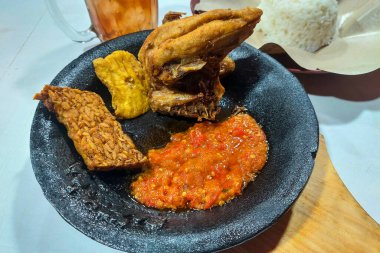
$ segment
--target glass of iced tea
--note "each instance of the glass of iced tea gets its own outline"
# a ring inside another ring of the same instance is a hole
[[[88,29],[84,31],[76,31],[65,19],[57,4],[56,0],[45,0],[50,13],[57,24],[66,35],[74,41],[81,42],[85,42],[97,37],[102,41],[104,41],[126,34],[143,30],[152,29],[157,27],[158,17],[158,0],[85,0],[88,12],[91,20],[92,26]]]

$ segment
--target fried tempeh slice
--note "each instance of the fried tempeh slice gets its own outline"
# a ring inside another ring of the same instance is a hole
[[[45,85],[42,91],[34,96],[34,99],[41,100],[49,111],[55,112],[57,118],[66,128],[69,136],[73,141],[75,148],[82,157],[89,170],[105,170],[140,167],[147,162],[146,158],[141,152],[137,150],[133,142],[123,131],[120,124],[108,110],[100,96],[93,92],[83,91],[77,89],[60,87]]]

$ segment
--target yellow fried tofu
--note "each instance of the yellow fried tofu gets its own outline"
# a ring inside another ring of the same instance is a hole
[[[95,70],[97,76],[100,80],[110,91],[112,98],[112,106],[115,110],[115,115],[120,118],[127,119],[136,117],[146,112],[149,108],[149,100],[148,96],[149,90],[149,80],[139,61],[130,52],[119,50],[103,58],[94,59],[93,63]]]

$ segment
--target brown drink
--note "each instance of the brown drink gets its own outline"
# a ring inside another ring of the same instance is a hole
[[[93,27],[93,29],[97,34],[100,40],[104,41],[126,34],[138,31],[150,29],[157,27],[157,16],[158,0],[86,0],[87,9],[88,9]]]

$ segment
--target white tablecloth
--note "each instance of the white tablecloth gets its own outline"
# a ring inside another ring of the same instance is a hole
[[[32,100],[33,95],[41,89],[45,83],[49,83],[62,68],[89,48],[100,42],[96,40],[84,44],[71,42],[55,25],[47,12],[42,0],[25,1],[17,0],[0,0],[0,84],[1,90],[0,113],[0,252],[12,253],[17,252],[52,252],[119,252],[96,242],[81,234],[65,222],[43,196],[41,189],[34,176],[30,161],[29,146],[30,127],[37,102]],[[375,128],[380,125],[380,101],[376,100],[368,103],[353,103],[333,98],[313,96],[311,98],[321,122],[321,129],[327,140],[328,148],[335,166],[348,188],[368,212],[379,222],[380,218],[379,197],[379,130]],[[185,11],[189,12],[189,1],[173,1],[160,1],[161,17],[167,10]],[[68,10],[72,18],[79,18],[78,25],[85,27],[89,22],[85,14],[78,14]],[[355,139],[348,138],[352,136],[359,136]]]

